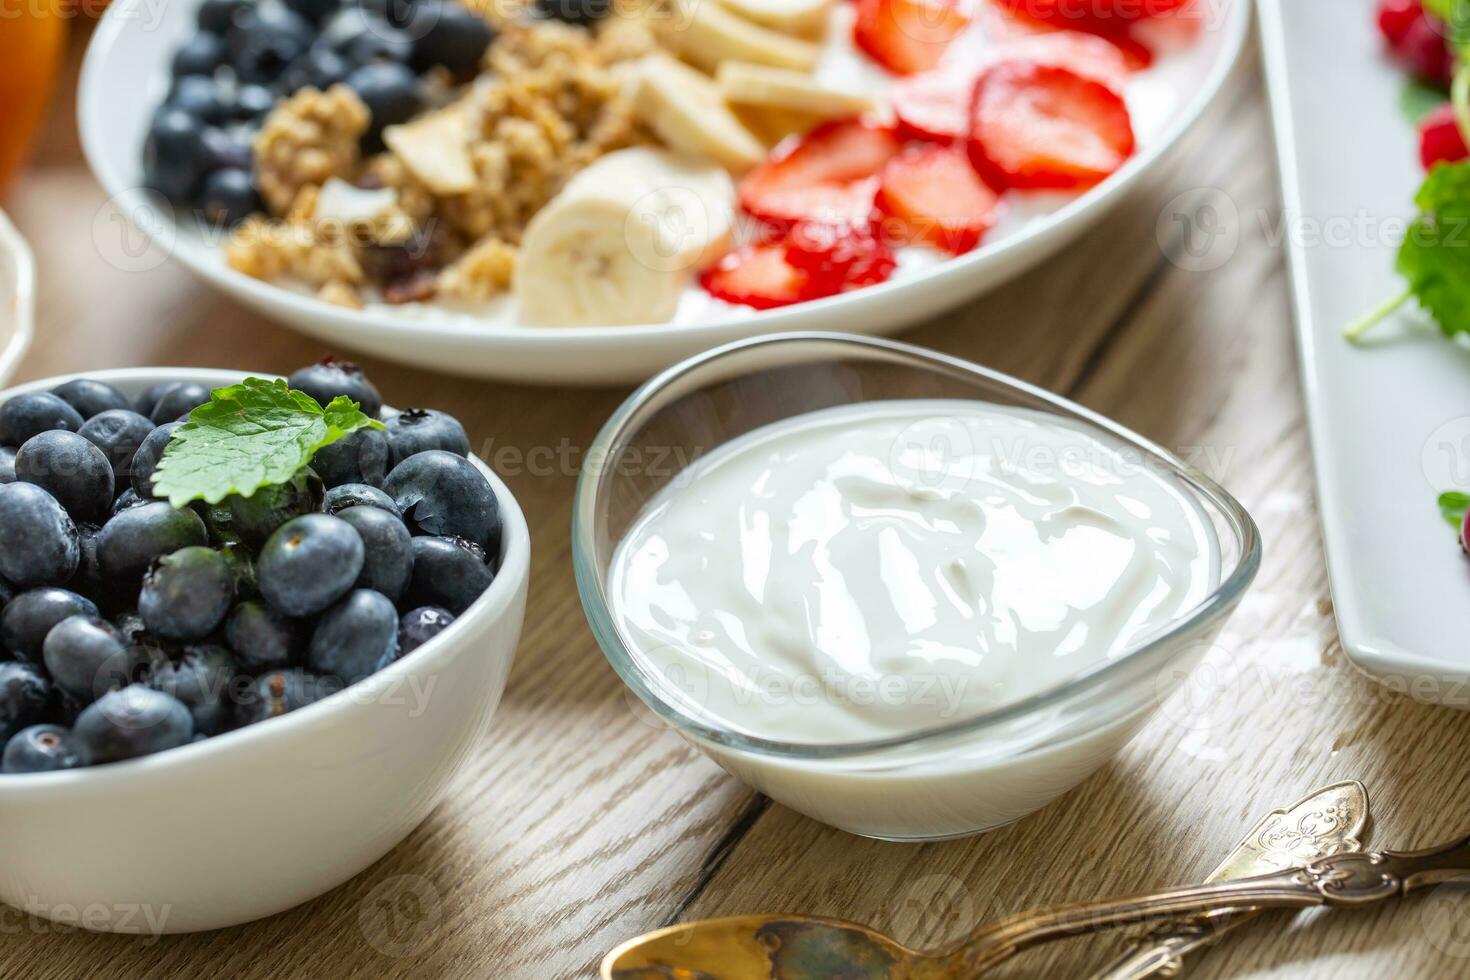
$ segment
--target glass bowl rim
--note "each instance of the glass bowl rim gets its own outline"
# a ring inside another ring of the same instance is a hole
[[[1062,396],[965,359],[894,340],[839,332],[802,331],[772,334],[734,341],[692,356],[660,372],[631,393],[602,426],[584,459],[610,461],[627,425],[649,401],[687,375],[715,361],[763,347],[822,342],[893,354],[923,363],[912,367],[990,384],[1044,403],[1049,411],[1079,419],[1160,460],[1171,473],[1220,510],[1241,552],[1234,566],[1209,595],[1161,633],[1048,689],[977,715],[882,739],[826,743],[784,741],[756,736],[695,717],[661,696],[649,673],[625,645],[610,610],[604,581],[595,564],[598,493],[605,481],[619,478],[617,466],[582,466],[574,496],[571,549],[578,594],[595,639],[612,668],[649,708],[684,734],[733,750],[796,761],[859,757],[972,735],[1047,709],[1106,685],[1125,668],[1164,650],[1177,637],[1199,631],[1234,607],[1254,579],[1261,564],[1262,550],[1258,525],[1237,499],[1215,481],[1164,448],[1116,422]],[[766,363],[762,371],[784,366]]]

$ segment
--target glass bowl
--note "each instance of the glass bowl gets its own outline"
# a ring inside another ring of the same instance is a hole
[[[892,840],[929,840],[968,835],[1004,825],[1050,802],[1109,760],[1154,712],[1201,657],[1259,569],[1259,533],[1249,514],[1221,486],[1161,448],[1109,420],[1048,392],[962,360],[897,342],[838,334],[801,333],[771,336],[722,346],[670,368],[634,392],[602,428],[589,452],[574,502],[573,557],[580,597],[593,632],[614,670],[651,710],[731,773],[779,802],[823,822],[860,835]],[[762,426],[813,411],[861,402],[911,399],[973,399],[1043,413],[1096,434],[1181,488],[1213,525],[1220,546],[1218,584],[1198,605],[1139,644],[1045,690],[985,712],[898,737],[831,744],[789,743],[738,730],[700,710],[705,679],[685,670],[658,670],[636,655],[610,609],[606,585],[615,549],[648,502],[706,452]]]

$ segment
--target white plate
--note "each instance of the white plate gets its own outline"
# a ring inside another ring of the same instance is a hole
[[[1337,622],[1344,647],[1354,662],[1419,699],[1470,708],[1470,565],[1435,505],[1439,491],[1470,486],[1470,350],[1448,343],[1413,309],[1380,326],[1363,347],[1343,340],[1343,326],[1404,288],[1392,265],[1422,177],[1414,128],[1398,108],[1404,75],[1386,60],[1368,0],[1262,0],[1262,27],[1284,187],[1285,231],[1298,324],[1300,358],[1317,473],[1319,503]]]
[[[35,274],[33,256],[28,245],[3,212],[0,212],[0,386],[8,381],[31,344],[34,333]]]
[[[877,334],[892,333],[994,287],[1052,254],[1101,217],[1189,126],[1218,91],[1241,47],[1251,14],[1248,0],[1198,0],[1204,28],[1193,45],[1166,59],[1130,85],[1128,96],[1140,137],[1140,151],[1124,168],[1087,194],[1013,224],[990,244],[953,261],[929,264],[886,284],[781,310],[761,312],[691,299],[686,320],[645,326],[537,329],[492,316],[473,317],[437,309],[352,311],[249,278],[226,267],[218,250],[191,229],[180,229],[140,187],[141,149],[149,117],[168,87],[167,64],[174,48],[192,29],[195,2],[159,5],[148,0],[121,0],[111,6],[92,39],[81,78],[78,113],[84,148],[92,168],[120,211],[200,277],[259,312],[333,344],[357,348],[391,360],[453,373],[539,382],[599,383],[640,380],[683,357],[734,339],[786,330],[840,330]]]

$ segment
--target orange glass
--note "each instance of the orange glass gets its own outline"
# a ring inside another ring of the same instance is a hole
[[[27,158],[40,128],[62,58],[67,25],[59,0],[0,0],[0,196],[7,191]]]

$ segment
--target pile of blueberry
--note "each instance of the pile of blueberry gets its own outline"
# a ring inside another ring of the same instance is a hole
[[[197,13],[197,30],[173,54],[171,91],[152,119],[144,149],[144,182],[179,207],[198,209],[213,224],[232,225],[262,208],[252,173],[251,144],[264,116],[284,97],[308,86],[324,90],[340,82],[352,88],[369,108],[373,121],[364,141],[366,151],[380,150],[382,128],[407,120],[423,107],[418,74],[438,65],[460,79],[474,74],[495,33],[488,22],[451,0],[204,0]]]
[[[133,401],[98,380],[76,380],[45,393],[19,394],[0,405],[0,634],[0,772],[21,773],[99,764],[150,754],[295,710],[359,680],[406,655],[448,627],[490,585],[499,554],[502,522],[494,490],[469,460],[466,430],[442,411],[410,409],[384,419],[386,430],[364,429],[322,450],[288,484],[178,509],[153,497],[152,479],[166,445],[185,415],[211,398],[205,387],[187,382],[154,386]],[[382,415],[382,397],[355,365],[329,360],[291,375],[289,385],[324,404],[345,394],[373,419]]]

